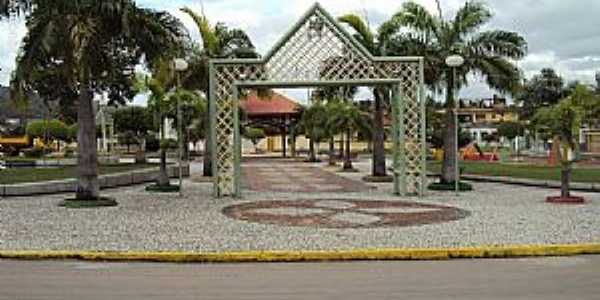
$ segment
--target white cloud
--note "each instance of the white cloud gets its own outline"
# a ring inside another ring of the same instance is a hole
[[[527,76],[531,76],[544,67],[553,67],[567,80],[593,81],[595,71],[600,69],[600,36],[598,32],[597,16],[600,11],[600,0],[579,0],[575,6],[570,1],[552,0],[524,0],[518,1],[486,0],[495,15],[488,28],[516,31],[522,34],[529,43],[530,54],[519,63]],[[199,12],[203,9],[212,22],[221,21],[232,27],[239,27],[247,31],[260,52],[264,54],[314,2],[314,0],[295,0],[291,1],[265,0],[254,1],[240,0],[172,0],[168,1],[152,0],[138,0],[139,5],[166,10],[181,18],[193,37],[198,38],[198,34],[191,19],[180,12],[179,8],[186,5]],[[373,27],[388,18],[401,7],[403,0],[321,0],[320,3],[335,16],[347,13],[355,13],[367,17]],[[3,69],[0,73],[0,84],[6,84],[10,73],[14,67],[14,59],[18,50],[18,44],[25,32],[23,22],[0,21],[0,65]],[[489,97],[492,93],[480,79],[474,78],[469,88],[460,93],[470,97]],[[445,17],[453,16],[457,8],[463,4],[465,0],[443,0],[442,4]],[[432,13],[437,14],[436,0],[416,0],[428,8]],[[306,94],[302,92],[294,94]]]
[[[0,47],[0,84],[7,85],[10,79],[10,75],[15,67],[15,60],[18,53],[20,43],[26,33],[26,28],[23,19],[10,19],[7,21],[0,22]]]

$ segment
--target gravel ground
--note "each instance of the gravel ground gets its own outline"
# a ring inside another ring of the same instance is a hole
[[[211,199],[211,184],[187,182],[186,197],[181,199],[174,195],[147,194],[142,186],[105,191],[106,195],[118,198],[120,206],[112,208],[73,210],[58,207],[57,203],[66,195],[0,199],[0,250],[152,250],[156,251],[177,250],[197,251],[346,249],[384,247],[445,247],[494,245],[577,243],[600,242],[600,194],[578,194],[586,197],[590,204],[578,206],[551,205],[544,203],[544,197],[558,193],[552,190],[484,183],[474,183],[476,191],[464,194],[457,198],[453,193],[431,192],[423,199],[394,197],[390,195],[391,184],[378,184],[376,190],[359,193],[268,193],[246,192],[243,199]],[[341,199],[412,201],[456,207],[470,212],[470,216],[457,221],[420,226],[365,229],[328,229],[313,227],[290,227],[243,222],[226,217],[220,212],[223,208],[233,204],[264,200]],[[351,178],[359,178],[362,174],[343,174]],[[363,170],[368,169],[368,164],[357,164]],[[194,166],[191,171],[198,172],[198,167]]]

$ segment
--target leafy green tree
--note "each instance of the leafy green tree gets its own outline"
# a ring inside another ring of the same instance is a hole
[[[569,153],[577,151],[579,130],[584,125],[594,120],[597,116],[588,112],[592,111],[596,111],[600,110],[600,101],[594,93],[584,86],[580,85],[575,88],[572,95],[559,101],[555,106],[539,108],[533,119],[533,124],[538,128],[546,129],[560,141],[561,155],[561,197],[566,198],[570,198],[570,185],[573,162],[569,158]]]
[[[67,141],[68,137],[68,127],[63,122],[59,120],[54,119],[52,120],[39,120],[30,122],[27,127],[26,131],[28,136],[35,138],[43,138],[45,143],[47,143],[51,140]]]
[[[521,136],[524,132],[525,128],[523,124],[519,122],[503,122],[499,125],[498,130],[498,134],[500,137],[504,137],[510,140],[512,140],[519,136]]]
[[[27,20],[28,32],[22,44],[12,85],[19,94],[31,89],[36,79],[35,74],[50,64],[55,64],[64,73],[68,84],[78,93],[78,139],[79,157],[78,182],[76,196],[77,200],[95,200],[99,198],[99,191],[97,151],[93,105],[93,94],[104,90],[113,96],[116,90],[111,88],[114,81],[106,79],[115,69],[116,65],[123,64],[122,68],[132,69],[144,57],[149,64],[157,57],[169,51],[175,51],[180,44],[181,38],[185,36],[181,23],[169,14],[139,7],[131,0],[82,1],[60,0],[53,1],[33,0],[31,1],[10,1],[21,3],[28,2],[32,4]],[[136,59],[120,60],[121,55],[115,53],[124,53]]]
[[[33,121],[35,122],[30,122],[27,126],[26,131],[27,135],[33,138],[37,138],[44,137],[46,132],[47,127],[46,126],[45,121]]]
[[[149,132],[152,131],[157,131],[154,122],[154,116],[151,110],[145,107],[140,107],[132,106],[130,107],[123,107],[116,110],[113,117],[114,121],[115,129],[119,137],[120,144],[126,144],[128,153],[130,149],[130,145],[134,144],[141,145]]]
[[[75,142],[77,139],[77,134],[79,130],[77,124],[73,124],[73,125],[67,127],[67,136],[66,141],[72,143],[70,142]]]
[[[242,30],[234,28],[229,28],[222,23],[218,23],[214,26],[211,25],[207,17],[197,13],[186,6],[180,10],[188,15],[194,22],[200,33],[201,38],[202,48],[193,47],[189,59],[190,65],[188,69],[182,77],[182,86],[189,90],[201,90],[205,95],[209,95],[209,74],[208,70],[209,60],[213,58],[254,58],[258,56],[249,36]],[[211,137],[209,134],[205,140],[204,166],[203,170],[204,176],[212,176],[212,170]],[[205,128],[210,128],[210,117],[208,113],[211,109],[208,105],[204,118]]]
[[[256,153],[258,153],[259,152],[257,147],[261,140],[263,140],[266,136],[264,129],[260,128],[252,127],[248,127],[243,129],[243,135],[244,137],[252,142]]]
[[[329,111],[323,103],[317,102],[304,110],[300,122],[299,126],[303,128],[306,136],[309,140],[309,162],[318,162],[316,154],[315,143],[318,143],[327,138],[328,134],[327,125],[328,125]]]
[[[135,144],[139,144],[139,140],[137,139],[137,135],[132,131],[130,130],[126,130],[128,131],[123,131],[117,135],[119,143],[127,146],[127,152],[131,154],[130,147],[131,145]]]
[[[536,112],[539,108],[552,106],[558,103],[565,95],[565,90],[564,81],[552,68],[546,68],[541,70],[540,74],[535,75],[532,79],[526,81],[521,91],[517,94],[516,101],[521,107],[520,112],[523,119],[527,120],[534,116]]]
[[[432,14],[423,6],[412,1],[403,3],[401,10],[394,16],[394,20],[403,27],[402,33],[388,47],[392,53],[400,53],[417,56],[423,56],[425,60],[425,81],[433,90],[445,89],[446,99],[445,104],[446,110],[444,144],[444,157],[441,182],[446,183],[453,182],[456,168],[455,161],[456,152],[454,148],[455,138],[454,134],[456,126],[452,112],[454,107],[454,95],[456,90],[467,84],[467,75],[476,74],[484,78],[488,86],[503,92],[515,92],[519,85],[521,74],[514,61],[523,58],[527,51],[526,41],[518,33],[499,30],[483,30],[492,17],[492,13],[482,2],[474,1],[467,1],[456,13],[453,19],[444,19],[441,13],[437,16]],[[461,55],[465,60],[463,66],[456,68],[455,72],[444,63],[449,55]]]

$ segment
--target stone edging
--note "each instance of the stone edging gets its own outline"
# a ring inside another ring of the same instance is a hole
[[[262,251],[201,253],[193,252],[140,252],[86,251],[0,251],[0,259],[43,260],[57,260],[72,259],[88,261],[124,261],[182,263],[235,263],[278,262],[309,262],[332,261],[365,261],[398,260],[434,260],[500,258],[589,255],[600,255],[600,244],[573,244],[569,245],[528,245],[489,247],[455,248],[389,249],[373,249],[314,251]]]
[[[538,187],[556,189],[561,189],[561,183],[556,181],[527,179],[508,177],[483,176],[477,175],[461,175],[461,179],[462,178],[469,181],[501,183],[513,185],[517,185],[534,187]],[[600,192],[600,183],[579,183],[575,182],[570,184],[571,190],[575,191],[586,192]]]
[[[76,179],[67,179],[65,180],[48,181],[35,183],[28,183],[8,185],[0,185],[0,197],[17,197],[37,195],[52,194],[76,192]],[[100,176],[99,179],[101,189],[106,189],[129,186],[145,183],[153,182],[158,175],[158,168],[153,168]],[[178,177],[178,166],[168,166],[169,177],[174,178]],[[183,175],[189,178],[190,170],[188,165],[183,168]]]

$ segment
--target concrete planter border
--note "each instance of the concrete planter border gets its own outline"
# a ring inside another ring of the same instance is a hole
[[[76,179],[64,179],[66,180],[49,181],[34,183],[28,183],[9,185],[0,185],[0,197],[19,197],[37,195],[66,193],[75,192],[77,183]],[[99,179],[101,189],[106,189],[122,187],[146,183],[154,181],[158,175],[158,168],[153,168],[100,176]],[[178,166],[168,166],[168,173],[171,178],[177,178],[179,174]],[[183,167],[183,177],[189,177],[190,173],[189,165]]]

